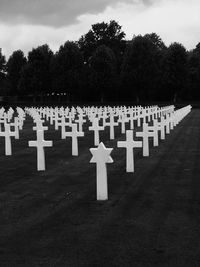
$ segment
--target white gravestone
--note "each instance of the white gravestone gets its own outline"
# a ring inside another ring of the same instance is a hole
[[[110,121],[108,122],[106,122],[106,126],[109,126],[110,128],[110,139],[113,140],[114,140],[115,136],[114,129],[115,126],[118,126],[118,123],[114,121],[114,116],[112,115],[110,115]]]
[[[65,116],[62,116],[61,125],[61,139],[65,139],[66,128],[67,126],[70,127],[72,126],[72,123],[70,122],[66,122],[66,120]]]
[[[121,133],[124,134],[126,130],[126,122],[128,122],[129,121],[127,117],[125,116],[127,115],[121,114],[118,120],[118,123],[121,123]]]
[[[93,123],[92,121],[92,126],[89,127],[90,132],[91,131],[94,131],[94,145],[97,146],[99,145],[99,131],[103,131],[104,129],[104,127],[103,126],[99,126],[99,120],[98,118],[94,118]]]
[[[137,132],[136,135],[137,137],[141,137],[143,140],[143,156],[149,156],[149,139],[148,139],[151,134],[150,132],[149,134],[148,127],[147,123],[143,123],[143,131],[141,132]]]
[[[73,124],[72,122],[71,126],[72,128],[72,132],[65,132],[64,137],[71,137],[72,139],[72,155],[74,156],[78,156],[78,137],[82,137],[84,136],[84,132],[78,132],[77,129],[77,124]]]
[[[5,137],[5,155],[10,156],[8,155],[12,155],[11,139],[11,136],[15,137],[15,132],[11,132],[10,129],[10,125],[7,123],[5,123],[4,127],[5,129],[3,133],[1,130],[0,135],[0,136]]]
[[[35,121],[36,125],[36,126],[33,127],[34,132],[35,131],[40,131],[38,130],[44,131],[48,130],[48,127],[47,126],[43,126],[43,120],[40,119]]]
[[[48,141],[44,140],[44,134],[43,130],[38,130],[37,133],[37,140],[35,141],[29,141],[29,147],[36,147],[37,149],[37,169],[38,171],[42,171],[45,170],[45,158],[44,147],[51,147],[53,146],[53,142],[52,141]]]
[[[158,121],[159,132],[160,130],[161,134],[160,136],[162,141],[163,140],[165,139],[165,121],[163,117],[161,115],[161,119],[159,123]]]
[[[153,141],[153,146],[156,147],[158,146],[158,134],[159,128],[157,119],[155,119],[153,120],[153,124],[152,126],[148,126],[149,132],[152,133]]]
[[[134,128],[134,124],[135,116],[133,115],[133,111],[131,111],[129,117],[128,118],[130,122],[130,129],[133,130]]]
[[[121,148],[122,147],[126,148],[126,172],[134,172],[134,148],[138,147],[137,148],[141,147],[142,149],[142,141],[134,141],[133,138],[133,131],[131,130],[127,130],[126,133],[126,141],[119,141],[117,142],[117,146]]]
[[[83,114],[81,112],[78,116],[78,119],[74,121],[78,124],[79,127],[78,130],[80,132],[84,131],[83,130],[83,124],[87,121],[83,118]]]
[[[170,115],[168,113],[166,116],[166,134],[170,134],[170,120],[169,119]]]
[[[113,159],[111,158],[110,154],[113,149],[111,148],[106,148],[102,142],[101,142],[98,147],[99,148],[90,148],[90,152],[91,152],[93,156],[91,160],[90,159],[90,163],[96,163],[96,180],[97,178],[96,188],[97,200],[107,200],[108,198],[108,191],[107,174],[107,170],[106,163],[113,163]]]
[[[14,120],[14,122],[9,124],[11,125],[9,126],[14,127],[15,139],[19,139],[19,122],[17,117],[15,117]]]

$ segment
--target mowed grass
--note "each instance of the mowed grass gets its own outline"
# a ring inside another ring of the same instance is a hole
[[[20,131],[20,137],[19,141],[12,137],[12,156],[5,156],[5,143],[4,138],[0,137],[0,176],[1,192],[5,191],[7,196],[10,192],[13,196],[18,197],[33,196],[33,200],[38,201],[42,200],[41,206],[49,196],[53,203],[53,196],[57,199],[61,193],[71,193],[76,192],[74,196],[81,196],[85,192],[86,196],[93,202],[96,197],[96,168],[95,164],[90,164],[89,162],[92,156],[88,148],[94,147],[93,142],[93,132],[88,130],[90,123],[88,122],[85,124],[83,130],[85,134],[83,138],[78,138],[79,157],[72,156],[71,140],[68,136],[65,140],[61,140],[61,133],[60,129],[56,131],[54,127],[47,122],[45,124],[49,129],[45,133],[45,140],[53,140],[53,147],[45,148],[46,167],[46,171],[37,172],[37,153],[35,148],[28,146],[28,140],[36,140],[36,132],[32,130],[33,124],[32,119],[28,116],[24,124],[23,130]],[[110,179],[114,175],[116,180],[119,175],[125,174],[125,149],[117,149],[117,140],[125,140],[125,135],[121,133],[120,126],[115,128],[115,140],[109,141],[109,127],[106,127],[105,130],[100,132],[100,140],[108,147],[112,147],[113,151],[111,155],[114,160],[114,164],[108,164],[108,175]],[[143,154],[141,149],[136,149],[136,152],[140,150],[139,157]],[[22,206],[30,203],[22,200]],[[70,131],[70,127],[66,127],[66,130]]]
[[[162,198],[170,196],[164,194],[160,195],[159,189],[161,186],[163,192],[164,188],[160,181],[160,177],[168,166],[166,156],[173,151],[176,141],[184,143],[184,137],[180,140],[180,134],[183,129],[182,122],[168,135],[164,141],[159,140],[159,147],[154,148],[150,141],[150,157],[146,158],[142,157],[142,148],[135,149],[135,173],[126,173],[126,151],[122,148],[117,148],[117,140],[125,140],[125,135],[121,133],[121,126],[115,127],[115,140],[109,140],[109,127],[100,133],[100,140],[108,147],[114,148],[111,155],[115,163],[107,164],[108,170],[108,178],[109,200],[104,202],[96,202],[96,165],[88,163],[92,156],[89,150],[93,146],[93,131],[88,131],[89,121],[84,126],[85,136],[78,139],[79,157],[71,157],[71,139],[61,140],[61,131],[55,131],[55,127],[45,123],[49,128],[45,133],[45,140],[53,140],[53,147],[45,149],[46,163],[46,171],[37,172],[36,148],[28,147],[28,140],[36,140],[36,133],[32,130],[33,124],[32,120],[28,115],[21,132],[19,140],[12,139],[13,156],[4,156],[4,139],[0,137],[0,246],[0,252],[1,266],[122,266],[126,266],[131,258],[131,253],[129,248],[123,246],[122,236],[128,234],[132,226],[136,232],[130,239],[134,243],[126,245],[132,250],[136,249],[136,262],[144,255],[145,260],[159,258],[154,252],[146,251],[145,245],[151,247],[143,232],[141,225],[134,224],[134,219],[125,219],[128,213],[135,213],[140,217],[149,212],[156,198],[157,203],[161,200],[158,211],[162,210]],[[172,154],[174,165],[170,167],[175,168],[178,159],[176,155]],[[166,166],[162,166],[160,170],[156,169],[162,159]],[[147,216],[143,221],[151,221],[152,218]],[[122,255],[117,260],[119,265],[116,264],[116,255]],[[159,214],[155,214],[155,218],[159,218]],[[132,210],[135,203],[139,204]],[[141,127],[134,130],[140,131]],[[157,228],[154,235],[158,234]],[[145,242],[140,247],[140,242]],[[186,118],[185,123],[190,119]],[[158,220],[161,225],[162,220]]]

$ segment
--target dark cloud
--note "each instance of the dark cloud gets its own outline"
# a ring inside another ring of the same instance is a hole
[[[19,23],[27,23],[32,24],[47,25],[57,27],[68,25],[75,23],[78,16],[87,13],[92,13],[96,14],[102,11],[109,5],[114,5],[119,2],[126,3],[135,3],[142,2],[146,5],[150,5],[152,0],[87,0],[26,0],[0,0],[0,21],[6,23],[14,24]]]

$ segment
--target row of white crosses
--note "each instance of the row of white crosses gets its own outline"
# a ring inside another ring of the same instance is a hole
[[[33,141],[29,141],[29,146],[32,147],[36,147],[37,149],[37,171],[41,171],[45,170],[45,157],[44,148],[47,147],[51,147],[53,146],[53,142],[44,140],[44,131],[49,129],[48,128],[43,126],[43,122],[38,112],[38,111],[33,110],[32,109],[28,110],[29,113],[33,118],[36,124],[36,126],[32,129],[37,131],[37,140]],[[55,125],[56,131],[60,125],[62,129],[62,138],[64,139],[67,137],[71,137],[72,141],[72,155],[74,156],[78,156],[78,137],[83,137],[85,133],[81,132],[77,132],[77,124],[74,123],[73,124],[71,118],[67,124],[63,115],[61,118],[60,123],[58,122],[59,116],[55,116],[53,117],[57,119],[55,121]],[[66,126],[70,126],[72,130],[71,132],[66,132],[65,129]]]
[[[96,192],[97,200],[108,200],[108,191],[107,174],[107,170],[106,163],[113,163],[113,160],[110,155],[113,148],[106,148],[102,142],[101,142],[97,148],[91,148],[90,150],[93,156],[90,162],[92,163],[96,163]],[[137,141],[137,142],[133,140],[133,130],[126,130],[126,141],[118,141],[116,146],[126,148],[126,172],[134,172],[134,153],[133,149],[136,147],[143,147],[143,156],[149,156],[148,144],[147,146],[148,141],[147,140],[149,136],[155,137],[155,135],[149,134],[147,124],[143,122],[143,132],[136,134],[143,138],[143,144],[141,141]],[[169,122],[176,125],[178,123],[191,111],[191,106],[189,105],[177,111],[173,111],[173,120],[169,120]],[[161,115],[168,115],[168,111],[167,113],[159,114]],[[153,143],[157,145],[157,140]]]
[[[73,106],[71,110],[68,108],[64,109],[63,107],[59,108],[52,109],[48,108],[45,109],[41,108],[37,108],[25,109],[27,113],[33,117],[36,122],[36,130],[47,130],[48,128],[43,127],[41,123],[41,117],[49,116],[50,120],[50,123],[55,122],[55,129],[57,130],[60,125],[62,129],[62,140],[68,136],[72,137],[72,155],[78,155],[77,137],[83,136],[82,129],[83,123],[87,121],[83,119],[83,115],[86,110],[88,116],[92,117],[92,124],[94,122],[93,126],[88,129],[90,130],[94,130],[95,134],[94,133],[95,145],[99,145],[99,130],[103,130],[103,127],[109,126],[110,128],[110,139],[114,139],[114,127],[118,125],[119,121],[122,125],[122,133],[126,132],[125,131],[125,120],[127,121],[128,119],[119,118],[118,122],[114,121],[114,113],[119,113],[120,111],[120,116],[126,117],[121,113],[122,109],[125,114],[129,111],[126,107],[120,108],[116,108],[106,107],[98,109],[97,107],[88,108],[88,107],[82,110],[78,106],[76,110]],[[76,124],[72,126],[72,118],[73,120],[77,111],[79,112],[78,116],[78,120],[74,120],[79,123],[79,133],[76,129]],[[98,128],[98,122],[95,117],[98,112],[99,117],[102,116],[103,120],[103,126]],[[8,110],[10,111],[7,114],[9,118],[8,119],[10,122],[10,118],[14,112],[13,108]],[[72,127],[72,132],[65,132],[66,125]],[[143,109],[140,107],[135,107],[134,111],[141,112]],[[21,113],[24,117],[24,111],[18,107],[18,113]],[[15,131],[15,138],[19,137],[17,130],[18,126]],[[19,127],[22,128],[22,124],[20,123],[24,120],[20,120]],[[111,121],[106,122],[107,117],[109,117]],[[155,110],[155,108],[151,108],[151,112]],[[133,114],[133,108],[131,109],[131,114]],[[69,121],[67,122],[65,121],[66,117]],[[133,124],[133,120],[131,120],[130,123]],[[148,108],[144,108],[144,110],[148,110]],[[111,115],[107,115],[110,111]],[[60,114],[62,117],[58,118]],[[10,152],[6,154],[11,154]],[[133,125],[130,127],[133,128]]]
[[[12,123],[11,121],[13,118],[14,111],[12,108],[8,108],[10,109],[6,112],[5,113],[5,109],[1,109],[0,114],[0,137],[4,137],[5,141],[5,155],[8,156],[12,155],[12,148],[11,141],[11,137],[15,137],[15,139],[19,139],[19,130],[22,130],[24,119],[25,121],[25,112],[23,112],[21,108],[18,108],[17,110],[18,116],[16,117],[14,117],[14,121]],[[11,127],[14,127],[14,131],[11,130]],[[4,131],[3,129],[4,127]]]
[[[11,107],[6,114],[4,109],[1,114],[4,118],[5,132],[0,131],[0,136],[5,136],[5,145],[6,155],[11,155],[11,141],[10,137],[13,136],[17,139],[19,138],[18,128],[22,129],[23,122],[25,118],[25,113],[29,114],[37,125],[32,129],[36,131],[37,141],[29,141],[29,146],[35,146],[37,149],[37,170],[45,170],[45,159],[44,148],[53,145],[53,141],[44,141],[44,131],[48,130],[49,127],[43,126],[44,118],[48,118],[51,124],[55,123],[55,127],[56,131],[61,126],[62,139],[68,137],[72,137],[72,156],[78,156],[78,142],[77,138],[85,136],[83,130],[82,132],[83,124],[87,121],[83,118],[87,116],[93,125],[88,129],[94,132],[94,145],[98,146],[100,141],[99,138],[99,131],[103,131],[106,126],[110,127],[110,138],[111,140],[115,138],[114,127],[121,123],[121,132],[125,133],[125,122],[130,121],[130,129],[134,128],[134,121],[142,118],[145,122],[145,114],[152,115],[156,112],[157,116],[169,112],[175,108],[172,106],[166,108],[150,107],[146,108],[138,107],[113,107],[115,108],[107,107],[84,107],[83,109],[79,107],[76,108],[72,107],[71,109],[62,107],[53,109],[51,108],[26,108],[24,113],[23,109],[17,107],[18,116],[13,123],[8,124],[7,121],[11,121],[14,111]],[[142,154],[148,153],[148,147],[144,145],[144,153]],[[99,126],[99,119],[103,118],[103,125]],[[16,127],[14,132],[10,132],[10,126]],[[66,126],[71,127],[71,132],[66,132]],[[115,117],[118,117],[118,122],[115,122]],[[75,115],[77,115],[79,119],[75,120]],[[78,132],[76,122],[78,123],[79,130]],[[105,121],[108,117],[109,121]],[[65,122],[67,118],[68,122]],[[140,125],[140,119],[138,124]]]

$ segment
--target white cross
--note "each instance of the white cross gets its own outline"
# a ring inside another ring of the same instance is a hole
[[[148,126],[148,129],[151,134],[152,132],[153,142],[153,146],[155,146],[153,147],[158,146],[158,134],[159,128],[157,119],[155,119],[153,120],[153,124],[152,126]]]
[[[105,128],[106,124],[106,119],[108,118],[107,113],[105,110],[102,115],[103,121],[103,125]]]
[[[11,136],[14,136],[15,138],[15,132],[11,132],[10,129],[10,124],[6,123],[4,125],[5,129],[3,133],[1,130],[0,135],[0,136],[5,137],[5,155],[12,155],[11,139]]]
[[[118,118],[118,122],[122,123],[121,124],[121,133],[124,134],[126,130],[125,128],[126,126],[126,122],[128,122],[128,120],[126,116],[127,115],[121,114],[119,120]]]
[[[70,122],[66,122],[66,120],[65,116],[62,116],[61,121],[61,139],[65,139],[65,135],[66,131],[64,130],[66,130],[66,126],[67,126],[71,127],[72,125],[73,124],[69,121]]]
[[[133,130],[134,128],[134,124],[135,116],[133,115],[133,111],[130,111],[130,115],[129,113],[130,116],[128,118],[130,122],[130,129]]]
[[[42,138],[44,138],[44,134],[43,130],[38,130],[37,133],[37,140],[35,141],[28,141],[29,147],[36,147],[37,149],[37,169],[38,171],[42,171],[45,170],[45,158],[44,147],[51,147],[53,146],[53,142],[51,141],[46,141]]]
[[[143,156],[149,156],[149,139],[147,139],[151,136],[153,136],[151,132],[148,131],[148,125],[147,123],[143,123],[143,131],[141,132],[137,132],[136,135],[138,137],[142,137],[143,141]]]
[[[13,126],[14,127],[15,139],[19,139],[19,122],[17,116],[16,118],[15,116],[14,121],[13,123],[10,123],[11,128]]]
[[[83,137],[84,135],[84,133],[82,132],[78,132],[77,129],[77,124],[73,124],[72,122],[71,126],[72,128],[72,132],[65,132],[64,137],[71,137],[72,139],[72,155],[74,156],[78,156],[78,137]]]
[[[106,148],[102,142],[101,142],[98,147],[99,148],[90,148],[90,152],[91,152],[93,156],[91,160],[90,159],[90,163],[96,163],[96,180],[97,178],[96,188],[97,200],[107,200],[108,198],[108,193],[107,174],[107,170],[106,163],[113,163],[113,161],[110,155],[110,154],[113,149],[111,148]]]
[[[58,127],[62,125],[62,117],[64,116],[61,117],[60,118],[56,112],[55,117],[55,130],[58,130]]]
[[[137,121],[137,126],[140,127],[141,125],[141,118],[143,118],[143,116],[139,111],[137,117],[136,115]]]
[[[99,120],[98,118],[94,118],[93,123],[92,121],[92,126],[89,127],[90,132],[91,131],[94,131],[94,145],[97,146],[99,145],[99,131],[103,131],[104,129],[104,127],[99,126]]]
[[[23,115],[18,115],[17,120],[18,118],[19,130],[22,130],[25,118],[26,117],[21,116]]]
[[[166,134],[169,134],[170,132],[170,115],[168,114],[166,114],[166,125],[165,123],[166,127]]]
[[[74,120],[74,114],[72,112],[68,112],[70,113],[65,117],[69,119],[69,123],[72,123],[72,120]]]
[[[161,115],[161,119],[160,122],[158,122],[159,131],[161,132],[161,140],[164,140],[165,138],[165,121],[163,117]]]
[[[83,117],[83,115],[81,112],[78,116],[78,119],[74,121],[77,123],[78,123],[79,127],[78,129],[80,133],[81,132],[83,131],[83,123],[87,122],[86,121]]]
[[[48,127],[47,126],[43,126],[43,120],[39,119],[38,118],[35,122],[36,124],[37,125],[33,127],[34,132],[35,131],[40,131],[38,130],[44,131],[48,130]]]
[[[131,130],[127,130],[126,133],[126,141],[118,141],[117,144],[118,147],[122,147],[126,148],[126,172],[134,172],[134,148],[138,147],[136,148],[142,147],[142,141],[134,141],[133,138],[133,131]]]
[[[174,123],[175,117],[174,112],[170,114],[169,123],[170,121],[170,130],[173,130],[175,125],[175,121]]]
[[[119,125],[118,124],[118,123],[114,121],[114,116],[112,115],[110,115],[110,121],[106,123],[107,124],[105,125],[110,127],[110,138],[112,141],[115,137],[114,136],[114,127]]]

